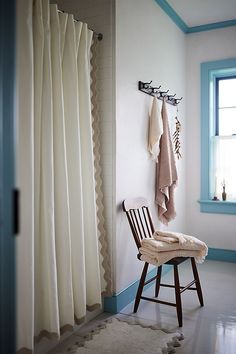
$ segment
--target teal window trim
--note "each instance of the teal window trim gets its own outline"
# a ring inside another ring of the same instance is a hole
[[[211,139],[215,131],[215,118],[214,120],[215,112],[214,113],[215,105],[215,97],[214,90],[216,78],[228,76],[235,76],[236,72],[236,58],[221,60],[201,63],[201,194],[199,202],[200,204],[200,211],[206,213],[236,214],[236,202],[232,201],[212,201],[212,191],[210,187],[214,185],[213,181],[214,177],[212,171],[213,170],[212,163],[213,159],[212,158],[213,152],[211,146]]]

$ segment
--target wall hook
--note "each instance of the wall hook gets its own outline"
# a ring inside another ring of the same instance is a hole
[[[179,104],[179,103],[183,98],[182,96],[181,98],[177,98],[175,99],[175,103],[176,105]],[[178,101],[179,101],[179,102],[178,102]]]
[[[168,96],[168,100],[173,100],[176,95],[176,94],[172,95],[168,95],[167,98]]]
[[[152,80],[149,82],[145,82],[145,83],[141,81],[138,82],[139,91],[140,90],[144,92],[146,91],[144,90],[147,90],[151,88],[150,86],[152,82]]]
[[[152,82],[152,79],[150,82],[144,83],[143,82],[143,86],[145,89],[149,89]]]
[[[152,87],[152,93],[157,94],[158,94],[160,87],[161,89],[161,84],[159,87]]]
[[[166,97],[168,92],[169,92],[169,88],[167,91],[159,91],[159,95],[160,93],[159,97],[162,98]]]

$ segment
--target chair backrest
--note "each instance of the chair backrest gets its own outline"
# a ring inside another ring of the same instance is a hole
[[[130,227],[136,244],[138,249],[141,247],[141,240],[145,238],[151,238],[154,232],[154,228],[149,209],[148,203],[146,199],[141,197],[137,197],[139,198],[127,199],[123,201],[123,208],[127,216]]]

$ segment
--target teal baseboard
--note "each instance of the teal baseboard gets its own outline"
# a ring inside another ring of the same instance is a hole
[[[104,311],[115,314],[120,312],[121,310],[135,299],[136,293],[138,288],[139,280],[137,280],[125,289],[118,293],[113,295],[114,296],[104,298]],[[209,248],[208,255],[205,259],[211,260],[215,260],[236,263],[236,251],[232,250],[219,249],[213,248]],[[170,271],[172,267],[171,265],[163,265],[163,275]],[[149,279],[156,275],[156,267],[147,274],[147,279]],[[150,283],[144,288],[146,289],[154,283]]]
[[[213,248],[209,248],[208,252],[208,256],[206,258],[210,260],[215,260],[220,261],[231,262],[236,263],[236,251],[232,250],[220,249]]]
[[[125,289],[118,293],[110,297],[105,297],[104,300],[104,310],[105,312],[114,313],[114,314],[118,313],[126,306],[135,299],[136,293],[138,288],[139,280],[139,279],[133,283]],[[156,275],[157,268],[153,268],[148,274],[146,278],[146,280],[150,279]],[[166,274],[172,267],[171,265],[163,265],[162,275]],[[152,285],[154,283],[151,282],[145,286],[145,290],[146,289]]]

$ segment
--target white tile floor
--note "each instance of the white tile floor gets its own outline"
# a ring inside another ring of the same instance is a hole
[[[184,341],[181,343],[181,347],[176,349],[177,354],[236,354],[236,263],[231,263],[212,261],[205,261],[203,265],[198,265],[198,269],[201,281],[205,306],[200,308],[197,296],[196,291],[187,291],[182,294],[183,320],[183,326],[181,330],[185,337]],[[146,301],[141,300],[137,314],[133,314],[133,302],[124,308],[118,316],[128,319],[134,323],[143,323],[147,325],[152,325],[171,330],[179,330],[175,308]],[[190,264],[186,262],[179,266],[180,279],[181,285],[186,285],[192,278]],[[80,336],[91,328],[97,325],[98,321],[112,315],[104,313],[91,323],[87,325],[75,335]],[[174,300],[174,289],[162,288],[158,297],[165,299]],[[165,282],[173,282],[172,272],[170,272],[163,277]],[[151,295],[155,292],[152,286],[144,293]],[[61,345],[49,353],[57,353],[61,351],[62,347]],[[64,349],[70,340],[68,339],[66,343],[63,344]]]
[[[198,269],[201,281],[205,307],[200,307],[196,292],[191,291],[187,291],[182,294],[183,322],[182,330],[186,339],[176,353],[187,354],[236,354],[236,264],[223,262],[211,261],[206,261],[203,265],[198,265]],[[178,327],[175,308],[168,306],[156,304],[141,300],[137,314],[132,314],[133,304],[131,304],[122,310],[122,314],[127,314],[139,318],[144,318],[160,325],[161,327],[169,329],[177,329]],[[179,266],[180,281],[183,285],[190,281],[192,274],[186,262]],[[173,289],[162,288],[159,296],[165,298],[174,299],[174,294]],[[165,277],[165,282],[173,282],[171,271]],[[151,287],[146,293],[152,294],[155,291]]]

